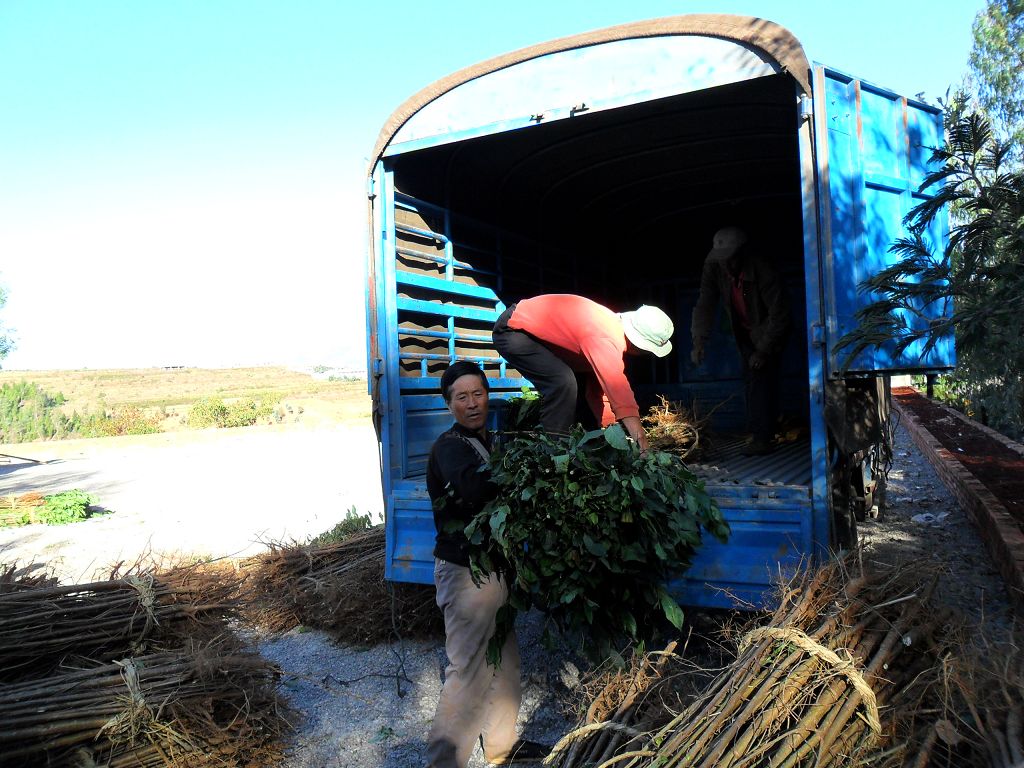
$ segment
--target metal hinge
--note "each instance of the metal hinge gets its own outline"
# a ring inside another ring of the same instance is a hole
[[[801,124],[811,119],[812,115],[812,101],[807,95],[801,95],[798,104],[798,119]]]
[[[368,199],[372,200],[376,197],[375,188],[375,182],[372,176],[367,179],[367,193]]]
[[[811,324],[810,329],[811,341],[813,345],[818,346],[824,345],[825,341],[824,327],[822,323],[816,322]]]

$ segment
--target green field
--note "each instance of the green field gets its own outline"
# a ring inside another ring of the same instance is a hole
[[[370,404],[365,379],[334,381],[318,379],[309,374],[282,367],[225,368],[224,369],[176,368],[43,371],[0,371],[0,384],[21,381],[33,382],[51,394],[60,393],[67,399],[65,409],[80,412],[112,411],[125,406],[133,406],[164,417],[164,430],[182,428],[181,417],[198,400],[215,397],[227,402],[248,399],[279,401],[293,421],[327,420],[348,423],[370,419]]]

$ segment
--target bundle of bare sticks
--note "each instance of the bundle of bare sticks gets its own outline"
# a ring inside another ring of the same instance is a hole
[[[0,527],[14,527],[43,521],[39,516],[46,499],[39,493],[31,492],[26,494],[0,496]]]
[[[60,586],[51,580],[15,581],[11,569],[11,589],[0,589],[0,683],[45,676],[72,656],[103,662],[148,649],[177,647],[187,640],[209,639],[223,633],[234,605],[230,597],[238,585],[198,567],[180,567],[154,574],[139,570],[107,581]]]
[[[681,402],[668,400],[663,396],[659,396],[659,404],[652,407],[643,420],[649,445],[654,449],[674,453],[684,459],[695,459],[707,452],[709,445],[707,434],[708,417],[698,418],[695,412],[688,409]]]
[[[257,625],[272,631],[283,631],[302,625],[325,630],[337,640],[354,644],[370,644],[382,641],[396,632],[404,636],[431,636],[442,631],[441,615],[434,602],[434,588],[430,586],[387,582],[384,577],[384,526],[376,526],[366,531],[354,534],[340,542],[325,545],[271,544],[268,552],[245,561],[242,568],[249,574],[243,600],[245,613]]]
[[[601,751],[596,765],[714,768],[778,768],[874,766],[897,767],[917,756],[942,710],[941,693],[946,646],[952,626],[947,614],[935,608],[929,599],[936,580],[920,565],[850,574],[853,564],[836,561],[783,590],[780,605],[767,625],[756,627],[739,638],[736,660],[698,697],[656,731],[616,728],[628,736],[618,747]],[[569,761],[575,734],[570,734],[546,762],[564,767],[583,763]]]
[[[45,502],[44,496],[37,492],[28,492],[23,494],[8,494],[0,497],[0,509],[12,509],[20,507],[29,507],[42,506]]]
[[[92,765],[129,766],[275,764],[280,737],[289,724],[275,694],[276,669],[259,656],[245,651],[236,640],[225,636],[212,643],[176,651],[137,656],[74,670],[65,668],[45,678],[0,686],[0,752],[6,764],[22,766],[48,765]]]

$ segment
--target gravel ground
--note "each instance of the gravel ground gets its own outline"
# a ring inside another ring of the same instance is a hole
[[[439,694],[446,659],[442,642],[407,641],[368,648],[337,647],[323,633],[294,631],[259,642],[260,651],[284,670],[284,692],[288,700],[305,716],[296,735],[293,752],[281,768],[420,768],[425,765],[426,740]],[[578,680],[577,663],[567,653],[546,651],[541,642],[543,616],[533,611],[516,624],[523,665],[524,697],[518,726],[526,738],[552,744],[572,728],[574,722],[563,715],[570,686]],[[478,745],[469,767],[488,766]]]
[[[339,510],[380,501],[372,429],[290,430],[238,431],[185,438],[186,450],[171,451],[162,440],[112,442],[102,451],[94,440],[83,446],[38,445],[11,452],[28,457],[33,450],[60,459],[48,465],[9,464],[0,470],[0,493],[36,490],[41,481],[91,483],[119,504],[113,517],[47,530],[40,526],[0,532],[0,560],[50,559],[68,564],[79,574],[86,564],[102,564],[114,551],[123,557],[144,547],[199,551],[217,555],[257,546],[260,538],[312,535],[330,527]],[[284,694],[302,717],[285,768],[412,768],[424,765],[425,741],[438,695],[445,660],[442,641],[405,641],[368,648],[339,647],[320,632],[295,630],[283,635],[256,639],[262,653],[281,667]],[[899,430],[888,490],[886,518],[861,524],[866,559],[893,562],[923,557],[938,562],[945,570],[938,596],[970,617],[978,631],[1007,628],[1013,620],[1003,584],[971,525],[904,431]],[[542,617],[534,613],[520,618],[518,633],[522,650],[525,694],[520,724],[527,738],[553,743],[573,726],[564,714],[579,661],[562,652],[548,652],[540,642]],[[259,490],[239,497],[230,491],[258,484]],[[474,768],[485,765],[479,748],[470,765]]]
[[[899,428],[896,437],[894,463],[888,478],[886,513],[882,520],[859,523],[859,531],[865,550],[865,559],[893,563],[921,558],[937,563],[944,573],[935,594],[939,600],[966,616],[977,630],[1006,631],[1013,623],[1013,614],[1005,585],[973,525],[940,480],[929,462],[917,449],[904,429]]]

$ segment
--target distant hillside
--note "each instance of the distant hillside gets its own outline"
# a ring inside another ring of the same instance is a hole
[[[219,398],[225,401],[248,399],[280,401],[289,421],[318,420],[349,422],[369,419],[370,403],[365,380],[348,376],[332,375],[335,371],[302,372],[282,367],[255,367],[219,369],[184,368],[122,369],[51,371],[0,371],[0,385],[9,382],[32,381],[51,394],[60,393],[68,400],[64,409],[82,412],[110,411],[126,406],[134,406],[166,417],[165,429],[174,428],[194,402],[208,398]]]

